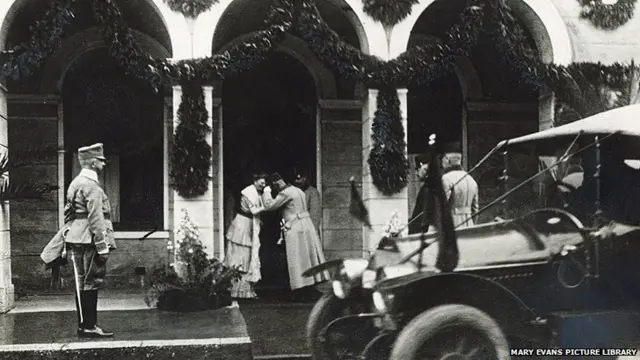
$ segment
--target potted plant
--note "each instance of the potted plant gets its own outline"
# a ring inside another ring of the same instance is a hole
[[[167,248],[174,259],[173,263],[168,266],[160,266],[153,270],[149,280],[150,287],[145,298],[147,305],[151,306],[155,305],[158,309],[173,311],[200,311],[219,308],[231,305],[231,288],[233,281],[239,279],[241,275],[238,269],[226,267],[216,258],[208,259],[203,246],[199,239],[198,229],[190,219],[187,211],[183,209],[183,217],[176,233],[175,243],[169,241]]]

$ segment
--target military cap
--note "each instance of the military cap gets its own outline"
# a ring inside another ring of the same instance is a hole
[[[92,145],[78,148],[78,158],[80,161],[93,159],[106,160],[104,155],[103,144],[101,143],[97,143]]]
[[[444,153],[460,153],[462,152],[462,148],[460,142],[455,141],[457,142],[453,142],[445,143],[442,148],[442,149]]]

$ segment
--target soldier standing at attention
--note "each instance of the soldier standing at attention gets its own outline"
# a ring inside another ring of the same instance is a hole
[[[115,249],[115,242],[113,236],[113,226],[110,219],[110,203],[98,180],[98,173],[103,171],[106,161],[101,142],[94,145],[78,148],[78,159],[82,169],[78,176],[72,181],[67,192],[67,202],[71,204],[74,214],[65,240],[68,255],[74,270],[76,294],[75,298],[78,317],[78,328],[77,333],[79,337],[112,337],[113,333],[102,330],[97,324],[97,306],[98,290],[104,282],[106,271],[106,263],[111,249]]]

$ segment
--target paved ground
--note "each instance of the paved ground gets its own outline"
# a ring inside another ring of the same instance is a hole
[[[308,353],[304,335],[305,324],[313,303],[299,304],[293,303],[288,299],[267,295],[260,300],[236,303],[229,309],[186,314],[157,311],[148,307],[144,301],[144,293],[118,292],[105,292],[99,294],[99,322],[104,328],[116,332],[116,338],[109,342],[128,341],[217,338],[236,339],[227,341],[242,341],[250,339],[255,359],[305,359]],[[0,346],[12,344],[54,343],[61,344],[79,341],[74,333],[75,311],[73,295],[56,295],[28,296],[17,301],[15,308],[5,315],[0,315]]]
[[[168,359],[174,358],[195,359],[217,358],[222,359],[252,359],[251,343],[245,322],[237,305],[211,311],[188,313],[167,312],[147,307],[142,294],[120,293],[107,293],[99,298],[99,322],[102,327],[117,333],[114,338],[102,340],[78,339],[75,333],[76,318],[73,295],[51,296],[31,296],[17,301],[16,308],[6,314],[0,315],[0,358],[9,360],[16,359],[112,359],[116,358],[124,360],[141,358]]]

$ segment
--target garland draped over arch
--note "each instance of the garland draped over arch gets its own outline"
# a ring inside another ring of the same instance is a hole
[[[407,172],[406,147],[400,112],[395,108],[399,101],[395,89],[410,86],[427,86],[434,80],[451,71],[455,57],[469,55],[482,36],[489,36],[502,57],[501,62],[518,76],[520,80],[536,90],[547,84],[553,91],[572,88],[572,79],[566,67],[550,64],[542,64],[535,56],[535,52],[525,46],[524,31],[516,22],[504,0],[468,0],[459,20],[449,29],[442,43],[413,47],[394,59],[387,62],[363,52],[342,40],[322,19],[315,5],[315,0],[277,0],[268,15],[265,29],[254,33],[245,41],[211,57],[174,62],[166,59],[156,59],[143,52],[135,42],[115,2],[100,0],[52,0],[51,6],[40,21],[31,27],[33,40],[15,47],[0,67],[0,81],[21,79],[39,68],[47,57],[55,51],[73,18],[75,2],[85,1],[91,4],[97,21],[105,27],[104,35],[110,52],[127,74],[145,81],[157,92],[167,83],[179,82],[186,87],[188,83],[206,84],[227,78],[246,70],[266,58],[288,32],[303,39],[318,59],[344,77],[361,82],[369,88],[380,89],[372,135],[374,145],[368,160],[375,186],[383,193],[389,195],[399,192],[406,186]],[[182,194],[189,196],[202,195],[206,189],[198,185],[209,179],[209,161],[198,162],[196,172],[203,179],[183,181],[179,178],[192,170],[173,153],[172,158],[172,186]],[[613,78],[622,76],[629,68],[616,64],[609,66],[592,64],[584,66],[587,70],[608,72]],[[192,116],[200,119],[204,102],[191,100],[193,106],[187,106],[180,118],[180,124]],[[177,152],[206,152],[205,148],[188,142],[178,144]],[[183,96],[200,96],[194,92],[186,91]]]
[[[615,3],[610,4],[606,4],[601,0],[579,0],[581,7],[580,17],[588,20],[596,27],[605,30],[614,30],[627,23],[633,16],[635,9],[637,0],[615,0]]]

